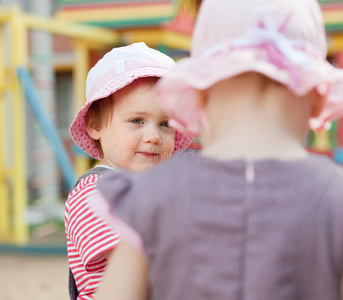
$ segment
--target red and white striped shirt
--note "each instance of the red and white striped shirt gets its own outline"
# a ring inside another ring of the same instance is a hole
[[[72,191],[69,196],[65,206],[65,226],[67,242],[69,265],[74,276],[77,288],[79,292],[78,300],[87,300],[92,299],[96,290],[99,286],[103,275],[103,272],[107,264],[107,259],[101,254],[104,252],[115,247],[120,240],[119,235],[115,233],[105,222],[97,217],[87,204],[87,197],[91,196],[95,191],[96,184],[100,177],[100,174],[93,174],[80,180],[78,184]]]

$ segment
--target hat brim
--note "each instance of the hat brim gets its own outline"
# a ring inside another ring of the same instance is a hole
[[[279,67],[267,60],[262,60],[260,55],[256,55],[256,49],[240,49],[229,54],[225,53],[203,60],[193,57],[184,59],[178,62],[176,67],[164,78],[157,83],[156,91],[160,104],[167,113],[180,128],[184,128],[188,133],[196,135],[200,133],[192,131],[192,126],[191,121],[198,118],[194,116],[190,117],[190,112],[195,115],[199,110],[195,90],[205,90],[222,80],[231,78],[247,72],[256,72],[264,75],[288,87],[295,95],[300,96],[304,95],[313,89],[317,89],[318,92],[326,98],[325,106],[320,116],[310,121],[310,126],[314,129],[322,129],[326,122],[343,115],[343,70],[335,68],[331,64],[319,57],[309,57],[310,69],[296,68],[297,78],[295,82],[294,75],[287,69]]]

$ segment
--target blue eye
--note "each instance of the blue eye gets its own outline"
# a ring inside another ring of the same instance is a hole
[[[143,121],[140,119],[137,118],[135,119],[130,120],[131,123],[136,124],[143,124]]]
[[[169,124],[167,120],[166,122],[162,122],[161,125],[163,127],[169,127]]]

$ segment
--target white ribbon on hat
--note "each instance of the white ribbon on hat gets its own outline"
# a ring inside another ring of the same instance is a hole
[[[249,29],[246,32],[242,37],[234,39],[229,42],[222,42],[211,47],[199,57],[200,60],[204,60],[229,48],[230,49],[257,47],[262,46],[265,44],[272,44],[292,63],[297,66],[307,69],[311,67],[308,57],[305,52],[300,49],[305,47],[302,42],[295,40],[289,38],[282,33],[280,29],[277,28],[264,8],[260,8],[254,12],[260,16],[262,26]],[[284,21],[288,22],[290,15]]]
[[[246,35],[241,38],[234,40],[231,44],[231,48],[238,48],[250,46],[258,46],[264,43],[271,43],[291,62],[295,65],[307,69],[310,67],[309,60],[306,54],[302,50],[296,49],[305,46],[301,42],[287,37],[276,27],[271,20],[268,14],[265,9],[261,8],[255,12],[261,17],[261,21],[264,27],[256,27],[247,31]],[[290,16],[287,16],[287,22]]]

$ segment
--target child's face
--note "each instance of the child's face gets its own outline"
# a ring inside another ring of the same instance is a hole
[[[109,124],[99,131],[101,145],[104,156],[102,163],[113,167],[123,168],[133,171],[138,171],[143,170],[169,158],[173,152],[175,137],[175,130],[168,126],[168,118],[157,103],[153,93],[153,87],[150,83],[144,82],[136,86],[123,89],[116,93],[115,103],[113,106],[113,116]]]

